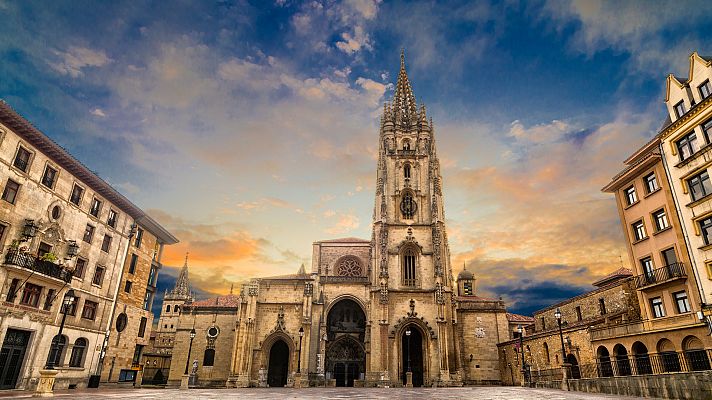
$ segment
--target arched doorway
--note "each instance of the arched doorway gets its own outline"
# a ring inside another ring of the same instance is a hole
[[[423,338],[420,330],[414,325],[408,325],[403,331],[401,339],[402,359],[402,363],[403,369],[401,375],[402,382],[405,386],[407,380],[406,375],[408,371],[412,372],[412,383],[414,387],[419,387],[423,385],[424,378],[423,349]]]
[[[669,339],[665,338],[660,339],[657,345],[657,350],[660,357],[662,372],[681,372],[681,367],[679,358],[673,343]]]
[[[617,373],[618,376],[626,376],[631,375],[631,367],[626,348],[620,344],[616,344],[613,349],[614,355],[616,361]]]
[[[632,352],[634,356],[636,370],[638,375],[652,374],[652,368],[649,357],[647,348],[642,342],[636,341],[632,346]]]
[[[354,386],[354,380],[363,379],[365,373],[365,349],[364,344],[366,319],[364,311],[358,303],[351,299],[341,299],[328,311],[327,320],[326,368],[327,379],[336,379],[336,386]]]
[[[269,354],[268,373],[268,387],[282,387],[286,386],[289,369],[289,347],[282,339],[278,340],[271,346]]]
[[[571,379],[581,379],[581,375],[580,370],[576,356],[573,354],[568,354],[566,358],[566,362],[571,365]]]
[[[613,377],[613,372],[611,363],[610,356],[608,349],[604,346],[600,346],[597,350],[597,360],[598,364],[599,376],[604,377]]]

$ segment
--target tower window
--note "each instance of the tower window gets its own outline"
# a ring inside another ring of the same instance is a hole
[[[417,205],[413,198],[412,194],[410,192],[406,192],[403,197],[401,204],[401,211],[404,219],[411,219],[413,218],[417,208]]]
[[[465,282],[463,285],[464,291],[464,295],[467,296],[471,296],[473,295],[472,284],[471,282]]]
[[[416,257],[415,253],[413,249],[407,249],[403,254],[403,281],[405,286],[416,286]]]
[[[404,140],[403,143],[403,150],[407,151],[411,150],[410,140]]]
[[[404,178],[408,179],[411,178],[411,169],[410,164],[406,164],[404,167]]]

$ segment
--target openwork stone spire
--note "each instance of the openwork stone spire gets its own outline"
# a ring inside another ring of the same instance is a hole
[[[418,115],[416,101],[406,71],[404,49],[401,52],[401,64],[394,96],[390,107],[393,113],[393,120],[395,125],[405,130],[409,130],[411,125],[415,125],[418,121]]]
[[[184,264],[174,287],[171,291],[166,294],[166,298],[175,299],[181,299],[185,300],[192,299],[192,294],[190,290],[188,275],[188,253],[186,253]]]

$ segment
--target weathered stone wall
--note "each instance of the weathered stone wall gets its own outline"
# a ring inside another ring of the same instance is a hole
[[[507,320],[505,311],[494,311],[458,310],[458,322],[456,326],[457,338],[459,342],[463,380],[465,384],[500,384],[500,365],[497,352],[497,343],[507,338]]]

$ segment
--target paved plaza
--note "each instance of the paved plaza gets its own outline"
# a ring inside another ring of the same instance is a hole
[[[63,391],[55,393],[55,398],[63,398],[75,400],[86,399],[120,399],[124,400],[137,399],[159,400],[169,399],[173,400],[186,399],[222,399],[226,398],[241,399],[313,399],[317,400],[332,399],[381,399],[385,400],[416,399],[420,400],[431,399],[523,400],[557,400],[634,399],[630,397],[576,392],[565,392],[557,390],[514,387],[494,387],[437,388],[385,389],[371,388],[316,388],[294,389],[285,388],[275,389],[193,389],[186,391],[174,389],[127,389],[119,390],[111,389]],[[30,398],[32,393],[22,392],[0,392],[0,397],[15,398]]]

